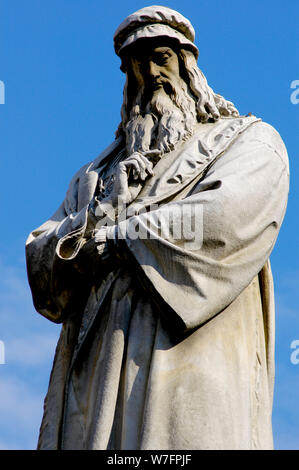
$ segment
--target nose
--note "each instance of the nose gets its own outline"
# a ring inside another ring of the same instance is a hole
[[[154,63],[156,62],[151,61],[150,60],[148,64],[148,68],[147,72],[151,79],[155,79],[159,77],[160,75],[159,68],[157,64]]]

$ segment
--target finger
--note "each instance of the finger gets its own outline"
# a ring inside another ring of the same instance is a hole
[[[134,173],[135,179],[139,178],[143,180],[147,177],[146,165],[144,161],[140,158],[132,158],[127,162],[128,164],[133,166],[134,168]]]
[[[152,175],[153,174],[152,167],[153,169],[153,164],[145,157],[143,155],[139,154],[137,156],[135,153],[133,159],[131,156],[130,159],[127,161],[135,161],[138,163],[140,170],[139,176],[141,180],[145,180],[147,178],[148,174]]]
[[[143,170],[146,172],[146,176],[147,178],[147,174],[153,175],[153,163],[146,157],[142,155],[140,155],[140,160],[142,163]]]
[[[133,177],[135,177],[136,171],[137,169],[136,164],[134,164],[131,160],[129,161],[125,161],[120,164],[119,165],[120,172],[121,174],[126,176],[127,180],[131,173],[131,170],[133,170]],[[139,167],[138,168],[139,170]]]
[[[134,160],[138,163],[139,167],[139,177],[141,180],[145,180],[147,176],[146,167],[146,162],[144,158],[140,155],[136,156],[138,157],[134,157]]]
[[[132,169],[133,173],[133,177],[135,180],[139,178],[141,173],[141,170],[140,165],[138,161],[134,159],[130,161],[130,165]]]

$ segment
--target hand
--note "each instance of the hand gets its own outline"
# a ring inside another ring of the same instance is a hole
[[[143,181],[150,175],[151,177],[153,174],[153,163],[145,156],[137,152],[135,152],[129,157],[125,161],[120,162],[119,166],[121,171],[126,170],[129,176],[131,172],[134,180],[139,179]]]
[[[109,257],[109,251],[106,234],[107,234],[107,227],[101,227],[100,229],[96,229],[91,232],[91,236],[86,242],[81,249],[81,253],[84,257],[86,261],[86,264],[90,269],[94,261],[97,263],[98,256],[100,256],[102,262],[105,262]]]
[[[116,172],[114,184],[112,192],[109,197],[112,201],[114,208],[119,203],[126,205],[133,201],[137,196],[141,189],[140,183],[138,186],[138,181],[144,181],[149,176],[153,176],[153,163],[146,157],[136,152],[131,155],[131,156],[119,163]],[[134,183],[129,187],[128,179],[131,177]]]

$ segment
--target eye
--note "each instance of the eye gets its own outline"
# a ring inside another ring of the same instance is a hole
[[[169,59],[169,55],[167,54],[160,54],[158,55],[154,58],[154,59],[158,66],[159,65],[166,65]]]

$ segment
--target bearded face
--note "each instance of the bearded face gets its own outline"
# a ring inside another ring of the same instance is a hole
[[[130,109],[123,118],[122,126],[125,132],[127,150],[128,154],[135,152],[147,153],[151,150],[157,150],[162,154],[173,150],[177,143],[185,141],[193,134],[197,120],[196,105],[195,100],[186,83],[180,76],[180,69],[178,55],[169,47],[157,47],[153,46],[136,52],[130,56],[129,71],[128,76],[131,76],[136,84],[137,91],[130,104]]]

